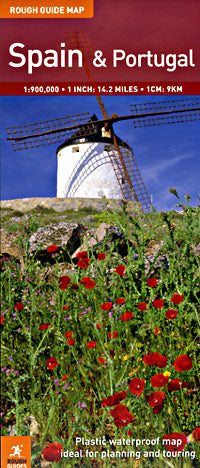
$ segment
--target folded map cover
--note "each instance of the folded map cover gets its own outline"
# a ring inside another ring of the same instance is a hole
[[[200,3],[195,0],[158,1],[140,0],[54,0],[1,0],[0,9],[1,34],[1,223],[1,254],[0,259],[2,283],[1,300],[1,454],[2,468],[79,468],[133,468],[198,468],[200,459],[199,366],[200,239],[199,212],[199,163],[200,71],[199,28]]]

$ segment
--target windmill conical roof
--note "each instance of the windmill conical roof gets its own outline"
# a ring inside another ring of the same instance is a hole
[[[82,135],[80,130],[75,131],[72,136],[62,143],[57,149],[57,153],[62,149],[65,147],[81,143],[95,143],[93,142],[100,143],[107,143],[112,144],[113,142],[113,135],[112,133],[111,137],[102,136],[102,127],[105,125],[101,123],[96,123],[98,124],[94,124],[95,130],[95,132],[90,134],[84,134],[84,127],[82,127]],[[128,148],[130,146],[115,134],[119,146],[122,145]],[[97,121],[98,121],[97,115],[93,114],[91,118],[88,122]]]

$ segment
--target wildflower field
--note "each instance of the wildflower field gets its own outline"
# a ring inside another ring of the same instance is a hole
[[[120,215],[110,210],[103,215],[106,222],[121,233],[121,240],[109,242],[108,235],[96,248],[79,249],[75,259],[71,259],[72,268],[68,274],[62,274],[60,263],[63,253],[57,245],[49,245],[47,251],[54,265],[54,274],[49,281],[45,275],[47,265],[37,261],[34,255],[25,255],[25,271],[22,277],[19,263],[11,256],[5,261],[2,276],[1,308],[2,358],[1,364],[2,392],[1,426],[3,435],[9,435],[13,426],[16,435],[29,435],[32,417],[37,423],[38,429],[33,437],[32,468],[40,467],[45,460],[52,466],[71,467],[124,467],[146,467],[198,468],[200,457],[199,363],[200,287],[200,209],[188,206],[189,196],[182,203],[175,189],[169,189],[178,199],[182,214],[173,213],[127,213],[125,201]],[[156,255],[148,261],[147,248],[151,240],[162,239],[162,244]],[[120,248],[122,243],[127,255],[122,255]],[[21,226],[23,234],[28,226]],[[69,454],[64,459],[63,452]]]

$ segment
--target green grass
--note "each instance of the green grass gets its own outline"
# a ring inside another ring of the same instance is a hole
[[[13,259],[7,259],[2,274],[2,293],[1,300],[3,321],[2,328],[2,380],[3,384],[2,433],[7,436],[9,425],[16,424],[16,435],[27,435],[29,431],[28,416],[33,415],[38,423],[40,436],[32,453],[32,467],[40,466],[41,453],[48,443],[61,443],[65,450],[76,450],[75,437],[87,439],[106,437],[108,449],[108,438],[161,439],[154,450],[162,449],[162,436],[176,432],[189,436],[191,443],[184,449],[197,452],[195,460],[188,458],[160,458],[148,460],[142,457],[149,447],[145,445],[141,450],[140,465],[134,464],[132,459],[125,460],[127,466],[187,468],[198,466],[199,444],[191,436],[194,429],[199,426],[199,313],[200,293],[199,208],[193,209],[186,204],[183,215],[175,213],[127,214],[125,203],[120,214],[111,210],[95,217],[97,224],[103,220],[122,231],[127,254],[125,258],[121,257],[115,241],[108,234],[99,249],[88,249],[87,255],[89,259],[87,268],[82,268],[79,262],[69,273],[68,285],[61,287],[63,274],[60,269],[60,256],[52,253],[54,260],[54,275],[46,275],[50,265],[43,265],[32,257],[25,258],[25,275],[21,278],[19,264]],[[127,392],[126,398],[120,402],[133,417],[129,423],[123,418],[122,427],[118,427],[110,411],[117,406],[101,406],[102,400],[122,391]],[[97,456],[93,463],[85,459],[62,459],[59,465],[64,468],[82,466],[87,467],[124,467],[125,459],[108,458],[101,460]],[[149,242],[162,240],[163,244],[152,264],[150,270],[146,270],[145,264]],[[168,358],[165,367],[145,364],[144,356],[156,352]],[[164,392],[163,405],[154,412],[146,397],[154,392]],[[178,372],[173,363],[180,355],[187,355],[191,364],[188,369]],[[135,377],[146,382],[140,396],[130,392],[129,384]],[[167,372],[168,382],[159,388],[152,386],[151,377]],[[43,226],[47,217],[55,213],[38,214],[33,216],[29,231],[36,229],[36,222]],[[171,393],[167,388],[169,381],[178,378],[188,384]],[[168,256],[168,264],[154,269],[154,263],[162,252]],[[165,314],[170,308],[177,311],[176,318],[168,319]],[[181,303],[174,304],[171,300],[174,293],[182,297]],[[56,358],[54,369],[48,368],[48,358]],[[153,288],[148,285],[147,280],[154,277],[157,281]],[[123,321],[123,314],[128,311],[132,314],[130,320]],[[159,308],[153,302],[161,298],[165,303]],[[122,276],[115,271],[119,265],[123,265]],[[88,277],[95,283],[82,283],[84,277]],[[105,259],[97,260],[100,252],[105,252]],[[117,298],[124,298],[124,304],[117,304]],[[110,338],[109,332],[117,332],[116,338]],[[143,311],[137,306],[144,302],[146,306]],[[15,310],[18,303],[23,303],[21,310]],[[49,324],[46,329],[40,330],[41,324]],[[86,347],[92,341],[94,347]],[[91,449],[99,451],[99,445]],[[64,336],[71,331],[71,336]],[[75,342],[68,342],[71,337]],[[130,429],[132,436],[127,434]]]
[[[19,231],[22,231],[25,226],[29,225],[33,233],[40,227],[50,224],[57,224],[60,222],[66,222],[70,221],[84,224],[84,219],[89,216],[93,217],[97,212],[97,211],[87,207],[83,209],[76,211],[72,210],[68,210],[61,212],[56,212],[55,210],[39,206],[34,209],[24,213],[16,211],[11,209],[1,210],[1,227],[8,230],[11,233]],[[86,223],[90,226],[97,225],[96,221],[94,216],[94,221],[93,219]],[[21,218],[16,222],[15,218]]]

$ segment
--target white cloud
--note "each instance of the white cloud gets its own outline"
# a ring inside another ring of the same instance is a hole
[[[182,161],[187,159],[191,159],[194,155],[191,153],[187,153],[170,159],[166,159],[164,160],[162,159],[156,163],[152,164],[151,167],[147,168],[147,167],[143,168],[142,171],[143,177],[146,183],[148,183],[152,181],[157,184],[161,184],[160,176],[161,174],[166,172],[166,171]]]

